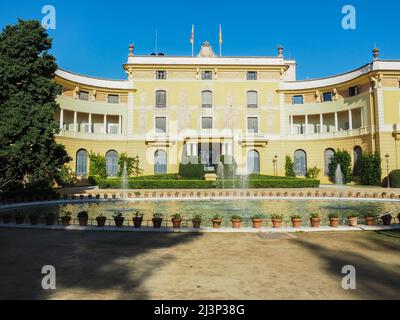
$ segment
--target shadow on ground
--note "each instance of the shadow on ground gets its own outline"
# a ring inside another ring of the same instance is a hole
[[[365,241],[365,238],[352,242],[353,248],[347,251],[345,246],[333,249],[319,244],[306,239],[297,239],[297,245],[309,250],[311,254],[322,259],[325,265],[326,272],[342,277],[341,272],[343,266],[350,265],[356,267],[356,279],[357,289],[350,291],[356,299],[398,299],[400,295],[400,260],[399,256],[400,244],[400,231],[381,231],[370,233],[373,241]],[[384,251],[386,255],[390,255],[393,259],[392,263],[379,261],[379,255]],[[357,250],[353,249],[356,244]]]
[[[78,232],[49,231],[37,230],[19,230],[1,229],[0,234],[0,250],[1,254],[0,273],[0,299],[48,299],[57,298],[57,292],[71,292],[89,299],[104,298],[105,293],[108,299],[149,299],[148,292],[140,285],[145,281],[150,278],[152,274],[175,259],[171,253],[156,257],[152,256],[152,250],[167,248],[172,248],[180,244],[192,241],[201,235],[191,234],[155,234]],[[57,291],[44,291],[41,286],[42,277],[41,270],[44,265],[52,265],[56,268],[57,276]],[[75,298],[64,295],[63,299]]]

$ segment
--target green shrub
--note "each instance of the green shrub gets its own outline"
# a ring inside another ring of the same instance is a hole
[[[381,183],[382,177],[381,158],[379,153],[364,153],[361,158],[360,169],[361,183],[364,185],[379,186]]]
[[[390,172],[389,176],[390,186],[392,188],[400,188],[400,170],[395,170],[391,172]]]
[[[293,162],[291,157],[287,155],[286,157],[285,164],[285,176],[288,177],[296,177],[294,162]]]
[[[89,172],[89,176],[94,177],[99,176],[97,177],[103,178],[107,178],[106,160],[105,156],[104,156],[100,154],[96,154],[92,152],[91,151],[89,155],[90,167]]]
[[[143,173],[143,169],[140,168],[140,161],[139,156],[131,157],[129,157],[127,153],[122,153],[119,157],[118,163],[119,167],[119,171],[118,175],[121,177],[123,174],[124,169],[126,166],[127,175],[128,177],[133,176],[137,177],[138,176]]]
[[[237,165],[233,156],[224,155],[226,156],[220,156],[220,163],[218,166],[222,165],[223,166],[224,178],[225,179],[227,180],[232,179],[236,176],[237,172]],[[219,168],[218,167],[217,172],[219,172]],[[220,180],[223,177],[219,177]]]
[[[65,187],[74,186],[77,180],[76,176],[72,171],[72,170],[69,166],[65,165],[63,165],[60,169],[59,175],[57,181],[57,183],[63,187]]]
[[[338,149],[334,154],[334,155],[331,160],[331,162],[329,166],[329,175],[330,179],[334,182],[337,168],[339,164],[340,166],[343,177],[343,183],[346,184],[352,181],[351,166],[351,157],[350,153],[345,150],[342,150]]]
[[[319,168],[315,167],[308,169],[306,174],[306,178],[311,179],[317,179],[321,171]]]
[[[181,177],[192,178],[196,178],[203,179],[205,174],[204,169],[204,165],[200,163],[199,158],[194,156],[192,157],[186,157],[179,167],[179,174]]]

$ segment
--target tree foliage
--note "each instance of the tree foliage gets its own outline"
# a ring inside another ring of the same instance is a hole
[[[107,176],[106,157],[98,153],[97,154],[92,152],[90,152],[89,157],[89,176],[94,178],[98,177],[99,178],[106,178]]]
[[[381,157],[379,153],[364,153],[361,158],[360,169],[361,182],[363,185],[380,186],[382,178]]]
[[[59,107],[55,100],[60,91],[60,86],[53,81],[54,74],[57,69],[56,59],[47,52],[51,49],[52,41],[37,21],[27,21],[19,20],[16,25],[6,26],[0,34],[0,190],[6,191],[17,186],[25,187],[36,184],[41,185],[45,184],[49,185],[55,180],[59,179],[60,169],[63,165],[71,160],[62,145],[56,143],[54,137],[60,130],[54,116]]]
[[[295,168],[294,163],[291,157],[287,155],[285,159],[285,176],[288,177],[296,177]]]
[[[343,178],[343,183],[346,184],[352,181],[351,166],[351,156],[349,152],[345,150],[341,150],[339,149],[337,150],[336,150],[331,160],[331,162],[329,166],[329,176],[331,180],[331,181],[335,181],[336,170],[339,164],[340,166]]]
[[[143,173],[143,169],[141,168],[140,167],[140,160],[139,156],[131,157],[129,157],[127,153],[121,153],[120,157],[119,158],[119,174],[120,178],[123,174],[125,166],[126,168],[128,178],[129,177],[133,176],[135,177],[139,176]]]

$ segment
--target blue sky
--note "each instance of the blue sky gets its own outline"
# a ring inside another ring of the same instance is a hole
[[[217,1],[198,0],[192,1],[149,1],[123,0],[104,1],[12,0],[1,0],[0,5],[0,26],[15,23],[18,17],[25,19],[42,19],[41,9],[45,5],[54,5],[57,11],[57,29],[48,31],[54,42],[52,53],[56,56],[59,66],[70,71],[104,78],[125,78],[121,65],[126,61],[129,43],[135,42],[136,53],[146,55],[155,51],[155,30],[158,34],[158,50],[168,55],[191,55],[190,36],[192,23],[196,25],[196,53],[203,41],[209,40],[218,52],[218,25],[223,24],[223,52],[225,56],[233,55],[266,56],[276,55],[276,46],[281,43],[285,48],[285,56],[296,59],[298,64],[298,78],[302,79],[328,76],[354,69],[370,61],[372,56],[371,51],[375,43],[381,48],[381,59],[400,59],[400,48],[398,18],[400,11],[400,1],[396,0],[369,1],[365,0],[348,0],[258,1],[250,0],[237,2],[221,0]],[[342,7],[348,4],[353,5],[357,11],[357,30],[342,30]]]

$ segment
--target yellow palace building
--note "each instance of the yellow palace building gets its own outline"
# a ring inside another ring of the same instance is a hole
[[[398,141],[400,134],[400,61],[379,60],[379,49],[374,49],[372,62],[356,70],[323,79],[296,81],[296,61],[284,59],[283,47],[278,47],[278,55],[274,57],[217,57],[210,44],[205,42],[197,56],[168,56],[162,55],[136,56],[131,45],[128,60],[123,66],[127,75],[127,80],[108,80],[79,75],[59,69],[54,79],[62,86],[62,93],[58,99],[61,109],[56,115],[61,130],[57,137],[58,142],[64,144],[73,161],[69,164],[79,177],[87,177],[89,173],[89,152],[99,153],[106,156],[108,176],[116,176],[118,169],[118,156],[125,152],[132,157],[138,155],[145,175],[178,172],[180,162],[191,156],[198,156],[205,165],[205,172],[212,171],[213,165],[218,163],[221,155],[233,155],[238,165],[239,174],[254,172],[271,175],[285,175],[285,158],[288,154],[294,161],[297,175],[304,176],[307,169],[315,166],[321,169],[321,181],[327,181],[327,168],[334,150],[341,148],[351,153],[355,172],[362,152],[379,152],[384,160],[382,164],[386,176],[386,159],[390,170],[399,168],[400,156]]]

